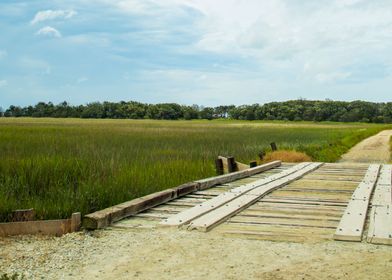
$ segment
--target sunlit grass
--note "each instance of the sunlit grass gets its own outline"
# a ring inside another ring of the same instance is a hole
[[[240,161],[247,162],[257,158],[257,154],[262,150],[268,149],[270,142],[275,141],[279,148],[304,152],[317,161],[335,161],[343,153],[360,140],[382,130],[386,126],[361,124],[319,124],[300,122],[291,123],[277,122],[213,121],[90,120],[68,119],[0,119],[0,220],[7,220],[8,213],[15,209],[35,208],[39,218],[59,218],[68,217],[72,212],[80,211],[84,214],[134,198],[190,181],[214,175],[214,159],[219,155],[234,155]]]

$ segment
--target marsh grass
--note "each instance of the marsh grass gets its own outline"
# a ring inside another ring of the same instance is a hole
[[[79,211],[84,214],[144,195],[178,185],[189,181],[215,175],[214,160],[218,155],[234,155],[239,161],[248,162],[257,157],[258,151],[269,148],[269,143],[275,141],[281,149],[303,151],[314,160],[323,161],[334,161],[353,145],[364,138],[376,133],[386,127],[376,125],[344,124],[281,123],[226,121],[160,121],[49,119],[0,119],[0,221],[8,221],[11,210],[18,209],[35,208],[39,219],[69,217],[72,212]]]

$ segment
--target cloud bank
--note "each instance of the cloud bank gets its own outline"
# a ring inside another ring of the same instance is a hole
[[[73,10],[44,10],[36,13],[33,19],[30,23],[33,25],[41,22],[58,19],[67,19],[71,18],[77,14],[77,12]]]

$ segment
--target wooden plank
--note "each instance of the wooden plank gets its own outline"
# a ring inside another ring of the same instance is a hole
[[[392,208],[385,206],[374,206],[371,211],[370,222],[367,238],[367,242],[375,244],[379,244],[392,245]]]
[[[383,165],[381,170],[380,177],[377,183],[375,193],[373,197],[371,214],[370,217],[370,223],[367,238],[367,242],[375,244],[381,244],[392,245],[392,165]]]
[[[233,189],[227,192],[222,193],[216,197],[196,206],[195,208],[188,209],[161,222],[161,226],[180,226],[186,224],[195,219],[203,215],[240,196],[250,191],[255,188],[260,186],[266,184],[297,171],[304,166],[310,165],[307,163],[305,164],[300,164],[289,169],[268,177],[264,179],[260,179],[253,182]]]
[[[309,205],[322,205],[335,206],[346,207],[348,203],[344,202],[329,201],[311,200],[310,200],[290,199],[286,198],[264,198],[260,201],[265,202],[277,203],[288,204]]]
[[[276,161],[269,163],[265,164],[252,168],[247,169],[242,171],[239,171],[228,174],[200,180],[196,181],[195,182],[199,184],[199,189],[201,190],[206,189],[212,187],[216,185],[223,184],[244,178],[249,177],[258,173],[277,167],[281,165],[281,161]]]
[[[325,210],[303,209],[281,209],[255,208],[252,206],[247,209],[242,211],[237,215],[260,216],[271,216],[291,218],[295,218],[302,217],[306,218],[323,219],[327,219],[340,220],[342,212],[340,211],[336,212],[336,211]]]
[[[83,225],[86,229],[98,229],[103,228],[109,225],[113,222],[118,221],[124,218],[138,213],[163,203],[171,200],[176,197],[176,191],[173,189],[167,189],[167,190],[149,195],[139,198],[111,207],[89,214],[84,216]]]
[[[73,213],[71,219],[55,220],[26,221],[22,222],[0,223],[0,237],[3,237],[16,235],[39,234],[60,236],[64,234],[76,231],[80,229],[81,216],[80,213]]]
[[[269,219],[275,219],[273,218],[292,220],[300,220],[323,221],[328,221],[339,222],[341,217],[342,216],[335,215],[334,217],[330,216],[328,216],[324,213],[318,214],[310,214],[312,213],[303,214],[303,212],[297,213],[292,212],[292,213],[273,212],[273,211],[269,212],[265,211],[259,212],[261,211],[252,211],[248,209],[243,211],[242,211],[235,216],[230,219],[234,219],[238,217],[254,217],[257,219],[256,220],[260,218]]]
[[[222,206],[217,208],[194,220],[190,224],[189,229],[195,229],[203,231],[208,231],[211,229],[250,205],[257,201],[268,193],[291,182],[316,169],[323,164],[320,163],[313,163],[289,175],[266,184],[255,188],[240,196],[227,203]]]
[[[337,228],[333,237],[335,240],[350,241],[361,241],[367,214],[370,197],[376,183],[377,178],[380,170],[380,165],[371,164],[369,167],[363,180],[353,194]]]
[[[387,207],[391,204],[392,194],[391,186],[392,184],[391,180],[392,174],[391,176],[392,170],[392,165],[383,165],[383,166],[380,173],[380,177],[377,183],[377,185],[373,196],[372,205],[379,206],[387,206]]]
[[[301,226],[308,227],[331,228],[335,229],[339,221],[333,220],[309,219],[302,218],[300,219],[291,218],[275,217],[267,217],[243,216],[237,215],[229,219],[230,223],[238,222],[250,224],[261,224],[280,225]]]

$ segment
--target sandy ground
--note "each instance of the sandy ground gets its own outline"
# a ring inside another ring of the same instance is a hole
[[[5,273],[11,275],[16,272],[25,275],[27,279],[381,279],[392,279],[392,247],[372,245],[365,242],[357,243],[330,241],[321,241],[317,243],[302,243],[276,242],[224,237],[218,232],[203,233],[169,229],[109,229],[87,233],[81,232],[66,235],[60,238],[32,236],[17,237],[0,239],[0,274]],[[389,161],[388,141],[392,131],[385,131],[359,144],[343,157],[343,161],[368,162]]]
[[[385,130],[376,135],[366,139],[358,144],[352,148],[349,152],[342,156],[341,162],[346,162],[369,163],[386,163],[390,162],[391,158],[389,144],[390,139],[392,135],[392,130]]]
[[[224,237],[216,233],[207,233],[189,232],[177,230],[157,229],[147,230],[107,230],[95,232],[93,236],[82,233],[69,234],[61,238],[27,237],[1,240],[0,264],[1,270],[8,273],[23,272],[27,279],[391,279],[392,271],[392,248],[388,246],[379,246],[362,243],[330,242],[300,244],[296,243],[262,241],[237,238],[233,239]]]

